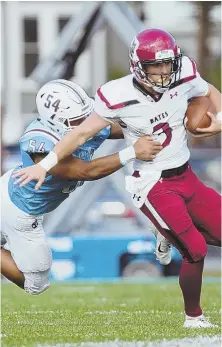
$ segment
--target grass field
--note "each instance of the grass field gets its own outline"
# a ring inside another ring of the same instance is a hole
[[[2,285],[2,347],[23,346],[40,346],[44,345],[64,347],[75,346],[130,346],[134,347],[157,346],[164,346],[159,341],[188,338],[192,339],[199,336],[205,341],[203,335],[210,339],[213,335],[218,342],[221,328],[211,329],[195,329],[189,330],[181,328],[184,320],[182,299],[177,281],[162,280],[155,283],[134,283],[130,282],[106,283],[81,283],[55,284],[46,292],[39,296],[30,296],[13,285],[7,283]],[[202,301],[206,316],[210,317],[212,321],[220,326],[220,284],[218,280],[211,284],[206,281],[203,288]],[[188,340],[183,341],[188,341],[174,346],[191,346]],[[209,341],[209,347],[218,345]],[[94,342],[94,344],[80,344],[88,341]],[[194,347],[204,345],[195,342]],[[122,341],[131,341],[131,343],[122,344]],[[147,341],[145,342],[132,342],[132,341]],[[175,345],[169,342],[170,347]],[[166,341],[164,345],[169,346]]]

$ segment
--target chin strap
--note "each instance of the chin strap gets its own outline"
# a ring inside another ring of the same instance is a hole
[[[155,101],[160,101],[158,100],[162,97],[163,93],[161,93],[158,91],[154,90],[153,86],[151,87],[154,91],[158,93],[158,95],[154,95],[156,94],[150,92],[141,85],[139,81],[138,81],[135,76],[133,79],[133,83],[134,87],[138,89],[141,93],[147,97],[149,97],[151,98]]]
[[[153,90],[157,92],[162,94],[168,90],[169,88],[170,87],[164,88],[159,87],[155,86],[152,86]]]

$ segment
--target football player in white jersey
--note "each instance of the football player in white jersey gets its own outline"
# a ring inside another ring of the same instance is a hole
[[[208,328],[215,327],[204,317],[200,304],[204,259],[207,252],[207,244],[220,245],[221,207],[221,198],[217,192],[203,184],[193,172],[188,162],[190,153],[187,143],[187,133],[184,122],[185,114],[190,99],[202,95],[209,97],[216,109],[217,115],[210,114],[212,121],[210,127],[203,132],[203,136],[213,135],[221,131],[221,94],[214,86],[203,80],[197,71],[195,62],[187,56],[183,56],[173,36],[164,30],[158,29],[148,29],[139,33],[132,41],[129,54],[131,74],[122,78],[106,83],[97,90],[95,101],[95,111],[91,118],[85,121],[78,127],[62,139],[48,156],[36,166],[23,170],[17,174],[25,184],[33,179],[37,179],[36,189],[40,187],[45,178],[46,172],[60,160],[68,155],[81,145],[97,132],[111,123],[117,122],[121,125],[127,144],[131,147],[140,136],[147,134],[151,135],[162,143],[163,148],[153,160],[145,161],[136,159],[132,148],[121,160],[123,165],[133,159],[135,171],[132,177],[126,177],[126,189],[132,194],[132,198],[135,204],[153,223],[156,227],[180,252],[183,258],[179,281],[184,300],[185,312],[184,328]]]

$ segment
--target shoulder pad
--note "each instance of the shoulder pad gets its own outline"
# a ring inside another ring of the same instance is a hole
[[[29,153],[47,153],[51,151],[59,140],[61,139],[49,131],[44,129],[32,128],[32,129],[29,127],[20,139],[20,146],[21,150],[22,150]]]
[[[179,85],[183,83],[189,82],[197,77],[197,70],[195,61],[186,56],[183,56],[182,59],[182,65],[180,78],[178,82],[175,84]]]
[[[133,77],[133,75],[131,74],[116,80],[113,80],[103,85],[97,90],[97,94],[101,101],[103,101],[109,109],[117,109],[134,104],[139,103],[137,99],[137,95],[134,89],[132,81]]]

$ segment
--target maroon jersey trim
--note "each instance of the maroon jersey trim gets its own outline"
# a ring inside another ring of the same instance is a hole
[[[45,133],[52,136],[52,137],[58,141],[60,141],[60,139],[56,137],[56,136],[49,132],[45,130],[41,129],[32,129],[30,130],[26,132],[25,132],[23,136],[29,133],[38,131],[39,132]]]
[[[177,86],[190,81],[196,78],[196,73],[197,71],[195,63],[191,58],[190,60],[192,64],[193,71],[193,75],[185,77],[186,78],[183,78],[171,86],[169,89],[171,89]]]
[[[100,98],[104,103],[105,101],[106,106],[110,109],[117,109],[124,108],[124,107],[136,104],[140,103],[139,102],[138,100],[131,100],[116,104],[112,105],[109,102],[105,97],[101,91],[101,89],[100,87],[97,91],[97,93]]]

